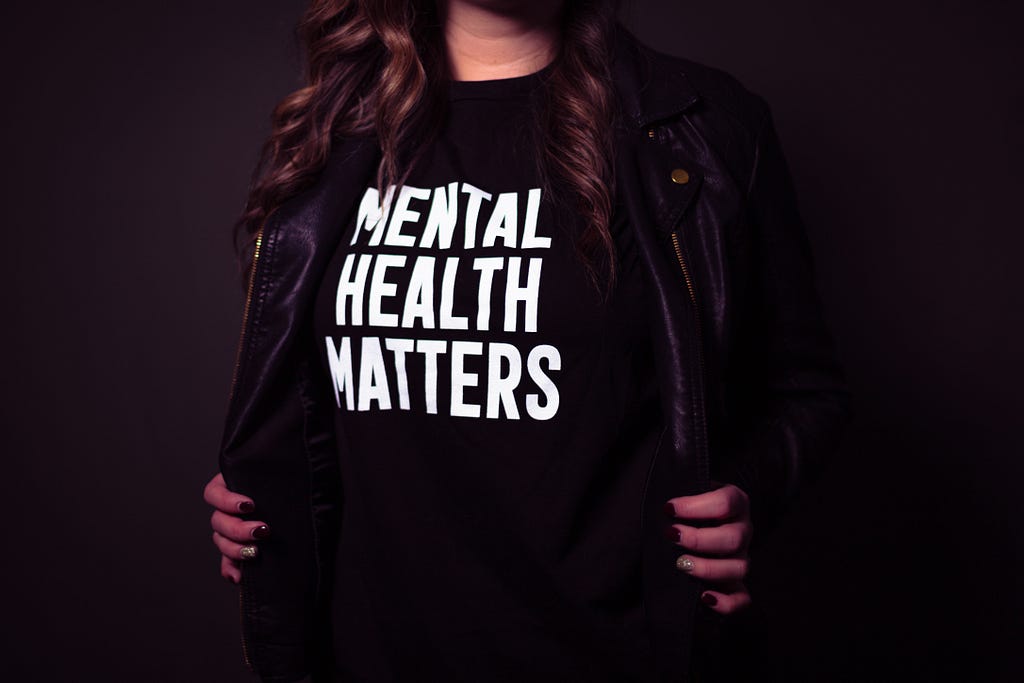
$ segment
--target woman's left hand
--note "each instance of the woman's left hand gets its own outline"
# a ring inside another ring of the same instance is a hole
[[[710,526],[691,526],[684,523],[670,523],[666,530],[670,538],[689,551],[677,558],[677,567],[714,585],[716,589],[703,591],[701,598],[710,608],[721,614],[733,613],[750,605],[751,597],[744,584],[749,562],[747,551],[753,531],[750,515],[749,497],[737,486],[713,481],[715,489],[699,494],[669,499],[664,508],[668,517],[698,520],[711,520],[718,523]]]

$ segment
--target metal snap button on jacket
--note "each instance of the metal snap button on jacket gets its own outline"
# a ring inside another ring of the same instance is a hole
[[[671,178],[674,183],[679,184],[685,184],[689,182],[690,178],[689,173],[685,170],[680,168],[676,168],[671,173]]]

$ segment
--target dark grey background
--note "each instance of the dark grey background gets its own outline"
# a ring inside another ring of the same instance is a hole
[[[115,2],[29,4],[8,8],[3,25],[3,288],[3,431],[4,616],[10,648],[2,678],[21,681],[245,681],[238,632],[237,589],[221,580],[201,488],[213,473],[243,303],[228,238],[275,101],[297,86],[299,56],[291,34],[303,2],[182,1],[167,4]],[[1020,2],[944,0],[637,2],[629,22],[653,46],[726,69],[772,103],[814,247],[822,296],[856,395],[857,419],[834,467],[773,536],[752,583],[771,622],[764,634],[766,663],[795,680],[1021,680],[1020,491],[1021,282],[1019,274],[1024,97]]]

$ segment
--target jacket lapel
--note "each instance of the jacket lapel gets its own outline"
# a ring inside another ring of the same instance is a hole
[[[700,96],[678,64],[646,48],[622,25],[618,23],[615,35],[613,73],[621,109],[625,116],[623,134],[631,140],[636,159],[635,173],[639,173],[646,203],[655,229],[663,235],[671,232],[697,192],[702,180],[697,162],[672,156],[658,140],[656,123],[673,118],[700,103]]]
[[[700,492],[701,446],[696,440],[702,432],[697,424],[697,384],[692,380],[698,370],[693,341],[692,307],[676,265],[666,255],[666,240],[656,226],[665,224],[653,218],[641,177],[648,172],[643,167],[649,158],[637,148],[646,143],[634,135],[620,137],[616,172],[629,225],[633,228],[639,255],[644,264],[651,298],[650,334],[654,337],[654,359],[661,400],[664,431],[653,459],[643,495],[641,539],[643,601],[656,665],[663,680],[682,680],[689,666],[690,650],[683,646],[693,641],[693,614],[701,587],[695,578],[676,569],[674,564],[679,549],[664,538],[665,519],[662,508],[668,498]],[[672,202],[674,212],[681,212],[693,192]]]
[[[613,74],[625,113],[634,126],[644,128],[654,122],[670,118],[688,109],[700,100],[700,96],[683,71],[678,66],[645,46],[627,29],[620,23],[616,26],[613,49],[614,53]]]
[[[651,69],[651,61],[658,56],[638,50],[634,40],[623,28],[618,41],[615,73],[628,125],[618,132],[616,144],[616,167],[617,189],[648,277],[652,317],[650,324],[665,429],[653,458],[643,497],[641,540],[642,594],[655,663],[662,680],[686,681],[691,665],[702,581],[674,567],[681,549],[665,540],[662,506],[669,498],[706,491],[707,445],[703,440],[701,382],[695,309],[681,271],[670,235],[694,200],[703,180],[697,164],[672,154],[658,142],[657,131],[646,129],[652,123],[678,115],[700,100],[682,72],[666,67]]]
[[[308,311],[327,265],[367,183],[371,181],[380,154],[374,137],[360,137],[336,141],[320,174],[313,184],[284,202],[267,223],[263,238],[263,249],[253,286],[250,316],[244,334],[235,391],[229,404],[227,424],[235,429],[224,437],[223,447],[229,448],[258,427],[260,410],[273,408],[260,402],[274,400],[273,391],[256,391],[257,387],[272,387],[280,376],[295,340],[304,334]],[[273,327],[264,324],[263,320],[274,320]]]

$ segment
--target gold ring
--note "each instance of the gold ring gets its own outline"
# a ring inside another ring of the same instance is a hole
[[[250,544],[248,545],[243,545],[240,550],[240,554],[241,558],[247,560],[255,558],[257,554],[257,546]]]

